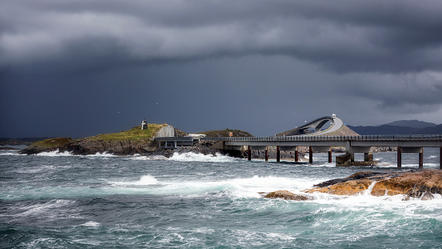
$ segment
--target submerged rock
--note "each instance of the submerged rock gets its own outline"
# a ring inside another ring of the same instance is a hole
[[[367,191],[371,186],[370,194],[375,196],[392,195],[404,194],[408,197],[404,199],[415,198],[420,198],[423,200],[433,199],[433,194],[442,194],[442,170],[425,170],[421,171],[397,172],[391,173],[369,172],[358,172],[346,178],[336,179],[331,180],[315,185],[316,187],[305,191],[308,193],[319,192],[340,195],[352,195]]]
[[[264,198],[269,198],[273,199],[278,198],[288,200],[295,200],[299,201],[310,200],[311,198],[307,196],[302,195],[298,195],[286,190],[280,190],[272,192],[271,192],[265,195]]]

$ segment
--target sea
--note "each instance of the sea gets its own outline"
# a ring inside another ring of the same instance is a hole
[[[288,190],[299,194],[316,184],[329,179],[345,177],[356,172],[370,170],[386,172],[396,171],[396,152],[375,153],[374,158],[379,162],[377,167],[336,167],[334,163],[327,163],[327,154],[315,153],[313,164],[256,160],[249,161],[222,155],[206,155],[191,153],[175,154],[170,158],[159,156],[116,156],[108,153],[85,156],[73,155],[69,153],[47,152],[34,155],[21,155],[13,150],[1,150],[0,155],[0,248],[442,248],[442,197],[436,194],[433,200],[412,199],[404,202],[402,195],[374,197],[365,192],[355,196],[339,196],[319,193],[309,194],[313,199],[306,201],[293,201],[263,198],[260,193],[278,190]],[[424,169],[439,168],[439,149],[426,148],[424,154]],[[403,171],[418,168],[418,154],[403,154]],[[363,160],[363,154],[356,156],[356,160]]]

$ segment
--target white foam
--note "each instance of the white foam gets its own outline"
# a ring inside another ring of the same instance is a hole
[[[62,156],[73,156],[73,154],[72,153],[67,151],[61,152],[60,152],[59,149],[53,151],[47,152],[41,152],[34,155],[39,156],[47,156],[51,157]]]
[[[179,153],[175,152],[168,160],[178,161],[185,162],[232,162],[236,160],[234,158],[217,153],[214,155],[206,155],[199,153],[190,152],[184,153]]]
[[[96,227],[100,226],[100,223],[93,221],[89,221],[87,222],[86,222],[80,225],[80,226],[91,227]]]
[[[164,156],[160,155],[146,156],[142,156],[138,154],[139,155],[135,155],[128,158],[131,160],[168,160],[168,158]]]
[[[155,185],[159,183],[157,179],[154,177],[150,175],[144,175],[143,177],[142,175],[138,181],[116,182],[110,182],[115,185],[132,186],[142,186]]]
[[[68,200],[64,200],[60,199],[62,200],[52,200],[48,202],[40,204],[35,204],[24,207],[19,208],[20,211],[23,211],[17,214],[17,216],[29,216],[40,215],[44,213],[51,214],[50,210],[55,209],[69,205],[70,205],[76,201]]]
[[[214,155],[210,154],[206,155],[199,153],[190,152],[182,153],[174,152],[174,154],[169,158],[166,157],[162,155],[158,155],[144,156],[137,154],[128,157],[128,159],[133,160],[148,160],[146,161],[155,160],[166,160],[184,162],[231,162],[239,160],[234,158],[217,153]]]
[[[145,175],[136,181],[126,181],[110,182],[110,184],[118,188],[117,192],[125,192],[124,188],[129,192],[147,193],[157,195],[179,195],[185,197],[189,197],[204,196],[208,194],[217,194],[226,195],[236,198],[260,198],[259,192],[269,192],[277,190],[288,190],[299,194],[303,189],[310,188],[314,184],[323,181],[318,179],[314,180],[310,179],[290,178],[270,176],[255,176],[248,178],[237,178],[214,181],[159,181],[151,175]]]
[[[99,153],[101,152],[97,152],[96,154],[85,155],[85,157],[118,157],[118,156],[111,153],[105,152]]]
[[[4,152],[0,152],[0,156],[21,156],[26,154],[21,154],[16,151],[2,151]]]

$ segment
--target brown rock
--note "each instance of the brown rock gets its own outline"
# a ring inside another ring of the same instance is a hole
[[[369,187],[372,182],[371,180],[366,179],[362,179],[360,180],[351,180],[334,184],[330,186],[326,187],[320,187],[312,189],[305,191],[308,193],[317,192],[333,194],[340,195],[353,195],[361,192],[365,190]]]
[[[271,199],[279,198],[287,200],[294,200],[301,201],[308,200],[312,199],[308,197],[303,195],[298,195],[286,190],[280,190],[272,192],[271,192],[264,196],[264,198],[273,198]]]
[[[418,198],[424,200],[433,199],[433,193],[442,194],[442,170],[425,170],[423,171],[399,172],[391,173],[359,172],[346,178],[330,180],[316,185],[316,188],[310,189],[306,191],[307,193],[318,192],[342,195],[351,195],[359,193],[367,189],[374,181],[375,183],[371,192],[371,195],[378,196],[403,194],[409,197]]]

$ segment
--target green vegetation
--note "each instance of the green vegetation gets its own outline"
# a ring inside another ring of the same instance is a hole
[[[54,150],[72,142],[74,140],[70,138],[65,138],[61,137],[63,138],[51,138],[35,142],[30,145],[31,148],[38,148],[48,150],[54,149]]]
[[[116,133],[101,134],[94,136],[85,138],[91,141],[98,141],[96,140],[104,141],[127,140],[152,140],[154,135],[159,131],[159,129],[167,125],[168,124],[148,124],[148,129],[142,130],[141,130],[139,126],[134,127],[134,128]]]
[[[224,130],[212,130],[208,131],[198,132],[200,134],[206,134],[207,137],[229,137],[229,133],[232,132],[233,137],[253,137],[253,135],[245,131],[234,129],[226,129]]]

